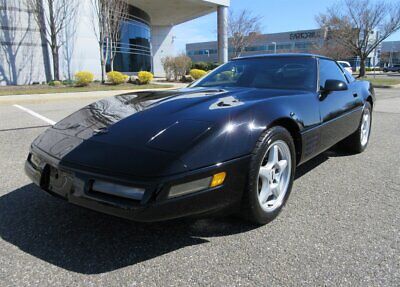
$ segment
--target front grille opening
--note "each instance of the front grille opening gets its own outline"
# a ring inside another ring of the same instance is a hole
[[[143,188],[130,187],[102,181],[93,180],[90,185],[87,195],[95,199],[96,200],[115,205],[124,206],[131,206],[140,204],[141,201],[144,195],[145,189]]]

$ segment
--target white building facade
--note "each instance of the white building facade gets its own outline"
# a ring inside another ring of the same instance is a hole
[[[221,48],[219,53],[222,61],[227,61],[227,10],[230,4],[230,0],[127,0],[129,5],[129,18],[121,24],[121,35],[113,68],[124,73],[131,74],[142,70],[151,71],[157,76],[163,76],[164,72],[161,63],[161,58],[174,54],[174,38],[172,32],[174,26],[213,12],[218,12],[218,40]],[[0,85],[30,84],[50,81],[53,75],[50,50],[34,19],[32,11],[25,5],[23,0],[0,0]],[[83,70],[90,71],[95,74],[96,78],[100,77],[101,73],[99,44],[93,28],[93,8],[90,0],[80,0],[76,25],[76,33],[72,36],[67,36],[68,44],[60,48],[60,73],[63,79],[67,79],[70,75]],[[65,50],[69,49],[71,56]]]

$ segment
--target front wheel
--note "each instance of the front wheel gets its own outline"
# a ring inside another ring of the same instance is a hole
[[[250,220],[258,224],[265,224],[277,217],[285,204],[292,188],[296,165],[295,148],[292,137],[288,131],[281,127],[274,127],[264,132],[260,138],[253,152],[248,179],[248,184],[244,196],[242,206],[242,213]]]

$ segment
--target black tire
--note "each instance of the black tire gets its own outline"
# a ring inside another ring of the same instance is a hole
[[[346,151],[352,153],[356,154],[364,152],[367,147],[369,143],[369,139],[371,134],[372,120],[372,108],[370,103],[366,101],[363,111],[358,128],[354,133],[340,143],[340,147]],[[362,120],[364,115],[366,111],[369,111],[370,117],[370,130],[366,144],[363,145],[361,142],[362,124]]]
[[[278,216],[285,204],[288,198],[292,188],[296,167],[295,146],[291,135],[284,127],[277,126],[269,129],[262,134],[257,143],[255,148],[252,153],[250,168],[248,175],[248,181],[247,186],[244,192],[242,203],[241,213],[246,219],[251,221],[254,223],[261,225],[267,224]],[[291,165],[289,184],[281,205],[271,212],[266,212],[262,207],[258,199],[258,184],[260,167],[269,147],[277,141],[284,141],[290,149]]]

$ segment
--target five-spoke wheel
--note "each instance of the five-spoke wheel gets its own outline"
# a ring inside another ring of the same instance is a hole
[[[277,126],[269,129],[262,134],[253,152],[249,174],[248,186],[243,198],[242,207],[242,211],[245,216],[252,221],[259,224],[266,224],[275,218],[279,213],[283,207],[290,193],[292,187],[296,164],[295,148],[292,136],[287,129]]]
[[[360,137],[361,145],[364,146],[368,143],[370,133],[371,121],[371,113],[370,109],[365,109],[363,112],[362,120],[360,129]]]
[[[291,174],[291,156],[289,147],[284,141],[280,140],[271,144],[268,149],[261,164],[259,171],[259,176],[257,189],[259,193],[258,196],[259,202],[262,208],[267,211],[272,211],[282,205],[283,200],[287,191]]]

